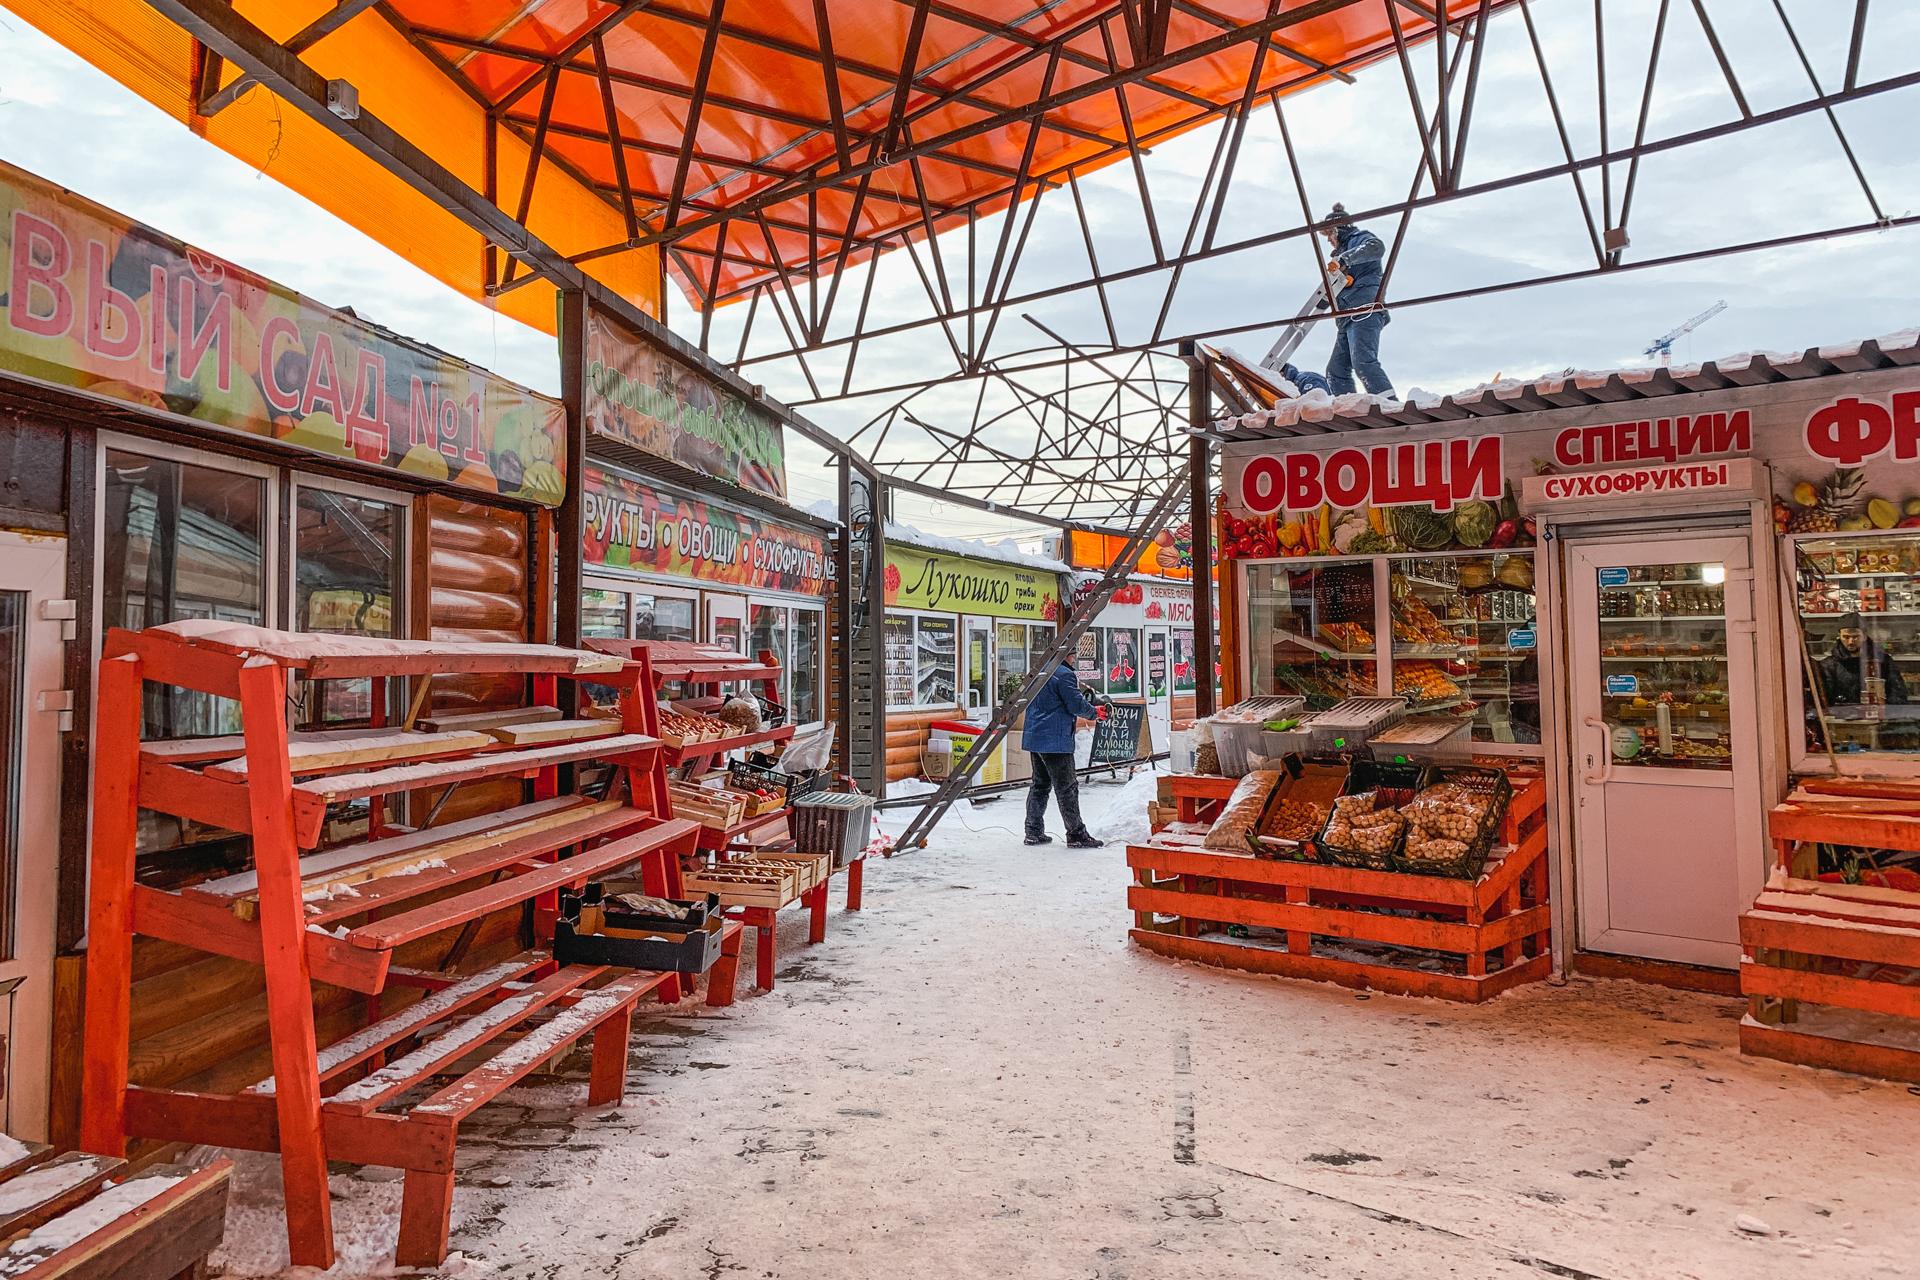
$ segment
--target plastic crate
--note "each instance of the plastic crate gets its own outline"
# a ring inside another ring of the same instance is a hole
[[[1462,717],[1424,717],[1414,716],[1386,728],[1369,740],[1368,746],[1374,758],[1386,762],[1469,765],[1473,754],[1471,719]]]
[[[1477,834],[1459,857],[1451,860],[1411,859],[1406,855],[1404,838],[1396,849],[1393,869],[1411,874],[1429,875],[1472,880],[1479,877],[1502,825],[1512,794],[1511,782],[1503,770],[1481,767],[1431,769],[1422,787],[1451,782],[1488,798],[1490,803]]]
[[[784,794],[784,804],[792,804],[799,798],[826,788],[830,782],[830,775],[823,772],[803,775],[786,773],[751,760],[732,762],[728,768],[729,786],[734,789],[754,790],[759,789],[774,789]]]
[[[1432,771],[1425,765],[1380,762],[1376,760],[1356,759],[1350,769],[1341,796],[1375,792],[1378,798],[1376,807],[1396,809],[1408,802],[1427,784]],[[1382,871],[1395,869],[1405,828],[1388,848],[1376,851],[1337,843],[1328,838],[1327,832],[1333,826],[1334,814],[1330,813],[1317,842],[1324,860],[1341,866]]]
[[[857,793],[819,792],[796,801],[790,824],[798,853],[831,855],[836,870],[856,858],[866,849],[871,837],[874,798]]]

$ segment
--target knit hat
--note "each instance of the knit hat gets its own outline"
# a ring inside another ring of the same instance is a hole
[[[1862,629],[1862,622],[1861,615],[1857,612],[1847,612],[1838,618],[1838,629],[1845,630],[1853,630],[1857,631]]]
[[[1341,226],[1350,225],[1353,221],[1342,203],[1336,202],[1324,220],[1335,226]]]

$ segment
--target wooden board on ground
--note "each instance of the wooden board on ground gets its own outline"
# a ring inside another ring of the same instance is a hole
[[[288,759],[295,776],[337,768],[401,762],[491,746],[494,740],[482,732],[462,731],[427,734],[401,729],[386,729],[378,731],[346,730],[289,734]],[[245,757],[208,765],[207,776],[229,781],[244,781],[248,772]]]
[[[122,1159],[74,1152],[61,1155],[0,1184],[0,1242],[41,1226],[89,1197],[126,1164]]]
[[[582,740],[610,736],[621,731],[620,721],[608,719],[557,719],[532,722],[520,722],[489,727],[484,731],[493,739],[511,745],[525,745]]]
[[[167,1280],[196,1273],[223,1238],[231,1162],[222,1158],[203,1170],[185,1173],[166,1166],[150,1169],[103,1190],[62,1217],[14,1241],[0,1258],[0,1277],[23,1280]]]
[[[523,725],[561,720],[563,714],[558,707],[544,706],[438,714],[420,718],[417,728],[429,733],[440,733],[452,731],[482,731],[505,725]]]

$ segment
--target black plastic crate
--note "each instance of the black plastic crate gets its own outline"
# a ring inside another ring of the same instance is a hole
[[[1504,822],[1505,814],[1512,795],[1511,783],[1504,771],[1490,768],[1463,766],[1433,769],[1425,785],[1453,783],[1485,797],[1491,802],[1476,834],[1459,857],[1451,859],[1411,858],[1406,855],[1404,839],[1397,853],[1395,869],[1409,873],[1471,880],[1479,877]]]
[[[555,924],[552,955],[560,964],[586,964],[695,975],[708,971],[720,958],[725,922],[717,912],[707,916],[700,927],[685,931],[628,929],[608,924],[600,904],[584,904],[579,896],[563,895],[561,913]]]
[[[809,795],[795,802],[791,823],[798,853],[832,855],[834,868],[839,868],[856,858],[865,850],[871,838],[873,798],[861,794],[823,792]]]
[[[624,894],[635,894],[656,898],[639,879],[616,879],[588,882],[578,894],[563,894],[567,898],[577,898],[582,905],[600,906],[605,910],[609,924],[622,929],[654,930],[676,932],[689,932],[703,927],[708,919],[721,913],[718,894],[708,894],[702,899],[663,899],[687,910],[687,915],[680,919],[634,910],[612,900]]]
[[[830,784],[832,778],[827,773],[794,774],[781,771],[764,762],[772,758],[754,752],[747,760],[730,762],[728,769],[729,787],[738,790],[770,789],[781,792],[787,805],[794,804],[799,798],[822,791]]]

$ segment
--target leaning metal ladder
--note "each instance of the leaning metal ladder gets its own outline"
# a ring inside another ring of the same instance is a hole
[[[971,779],[1048,680],[1056,665],[1077,651],[1079,640],[1136,564],[1145,547],[1169,521],[1186,497],[1188,468],[1183,466],[1090,592],[1079,599],[1065,619],[1052,648],[1030,670],[1020,690],[1012,698],[1003,700],[988,724],[947,777],[910,822],[896,846],[901,851],[925,847],[926,836],[956,800],[968,789]],[[1205,546],[1204,512],[1194,514],[1196,544]]]

